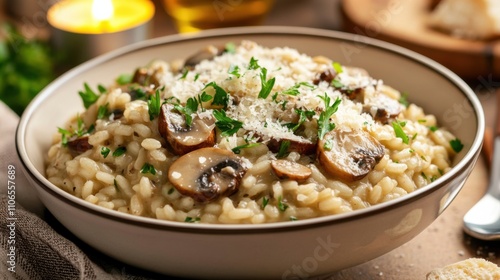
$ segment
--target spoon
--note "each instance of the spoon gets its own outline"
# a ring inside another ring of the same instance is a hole
[[[473,237],[483,240],[500,240],[500,90],[497,90],[496,96],[497,100],[496,125],[493,136],[493,159],[490,168],[490,180],[488,188],[485,195],[466,213],[463,219],[465,233]]]

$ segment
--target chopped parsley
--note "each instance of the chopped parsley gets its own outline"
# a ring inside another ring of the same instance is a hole
[[[241,76],[240,69],[237,65],[231,64],[228,70],[228,74],[234,75],[235,77],[240,78]]]
[[[427,182],[428,178],[424,172],[421,172],[421,175]]]
[[[330,151],[333,147],[333,143],[332,139],[327,139],[324,144],[324,147],[323,148],[328,151]]]
[[[259,98],[266,99],[269,95],[275,83],[276,78],[274,77],[268,80],[267,79],[267,70],[268,69],[261,67],[260,80],[261,78],[261,89],[258,96]]]
[[[403,143],[407,144],[409,143],[409,139],[408,135],[404,132],[403,128],[406,124],[406,122],[396,120],[392,122],[392,125],[395,132],[396,137],[401,138],[403,142]]]
[[[289,207],[285,202],[284,204],[282,196],[279,196],[278,201],[278,209],[282,212],[283,212]]]
[[[84,90],[78,92],[80,96],[81,97],[85,108],[88,109],[91,105],[95,103],[99,97],[99,95],[94,92],[87,83],[84,83]]]
[[[330,98],[325,92],[324,96],[318,96],[324,101],[325,105],[325,109],[320,115],[318,121],[318,137],[320,140],[323,139],[324,135],[329,132],[335,128],[335,124],[330,122],[331,115],[332,116],[338,109],[339,103],[340,105],[341,100],[342,99],[338,98],[332,104]]]
[[[191,223],[199,222],[200,220],[200,218],[198,217],[193,217],[195,218],[188,216],[186,217],[184,222]]]
[[[225,52],[233,54],[236,52],[236,45],[234,44],[235,43],[229,42],[225,44]]]
[[[407,98],[408,98],[408,93],[406,92],[402,92],[398,101],[399,101],[399,103],[406,107],[408,107],[409,106],[409,102]]]
[[[67,146],[69,139],[73,137],[80,137],[86,134],[91,132],[94,128],[94,126],[89,126],[91,127],[87,130],[86,131],[85,126],[82,118],[78,114],[77,119],[77,128],[72,131],[67,130],[62,128],[58,128],[58,131],[61,135],[61,142],[63,146]]]
[[[335,88],[340,89],[345,88],[345,85],[340,82],[339,80],[335,79],[334,78],[331,82],[331,86],[333,86]]]
[[[126,147],[122,146],[120,147],[119,147],[113,152],[112,156],[114,157],[118,157],[124,154],[125,154],[126,150]]]
[[[337,62],[333,62],[332,65],[335,71],[339,74],[343,72],[343,68],[341,64]]]
[[[299,95],[300,94],[299,89],[302,86],[310,88],[314,88],[314,85],[311,84],[307,82],[301,82],[296,84],[290,88],[282,92],[284,94],[295,96]]]
[[[295,111],[299,116],[299,121],[296,123],[289,123],[285,125],[285,126],[289,128],[290,130],[295,131],[308,119],[314,116],[315,115],[315,111],[311,110],[307,110],[295,109]]]
[[[263,197],[262,200],[262,204],[261,208],[263,209],[267,206],[269,202],[269,198],[267,197]]]
[[[109,103],[107,103],[104,105],[99,106],[97,114],[97,119],[102,119],[109,115],[108,113],[108,109]]]
[[[120,190],[118,183],[116,179],[114,179],[113,183],[116,191],[119,192]]]
[[[278,152],[276,156],[278,158],[282,158],[288,155],[288,151],[291,143],[289,140],[285,140],[281,142],[280,145]]]
[[[243,123],[237,120],[231,118],[227,116],[224,110],[213,110],[213,115],[216,119],[215,125],[221,130],[221,136],[226,137],[226,136],[230,136],[236,133],[243,125]]]
[[[153,175],[156,175],[156,170],[153,165],[146,162],[142,167],[140,171],[140,172],[144,174],[149,173]]]
[[[179,76],[179,80],[183,80],[186,79],[187,76],[189,72],[189,69],[188,68],[184,68],[182,74],[180,78]]]
[[[429,129],[430,131],[434,132],[438,130],[438,127],[436,126],[430,126]]]
[[[117,83],[120,85],[124,85],[128,84],[132,82],[133,76],[130,74],[121,74],[121,75],[117,77],[116,82]]]
[[[240,154],[242,149],[254,147],[260,145],[260,143],[248,143],[232,148],[232,151],[236,154]]]
[[[160,91],[158,88],[155,93],[155,95],[151,95],[148,100],[147,102],[148,106],[148,111],[150,118],[150,120],[152,120],[156,117],[159,116],[161,108],[162,102],[161,103]]]
[[[101,150],[101,152],[100,152],[103,157],[105,158],[109,155],[110,151],[110,149],[106,147],[102,147]]]
[[[258,60],[253,57],[251,57],[248,68],[250,70],[255,70],[261,67],[260,66],[258,63]]]
[[[457,138],[454,139],[449,141],[449,143],[452,149],[457,153],[458,153],[462,150],[464,146],[461,141]]]
[[[225,108],[227,107],[229,99],[229,95],[224,89],[219,86],[214,82],[209,82],[211,83],[206,84],[203,90],[204,90],[209,87],[210,87],[214,88],[215,92],[214,96],[213,97],[212,105],[219,105],[224,107]]]

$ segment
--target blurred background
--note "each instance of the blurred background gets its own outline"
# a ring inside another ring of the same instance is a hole
[[[112,20],[119,21],[118,17],[135,21],[130,23],[121,23],[119,30],[103,31],[109,35],[98,34],[90,27],[82,27],[78,30],[71,30],[71,24],[78,20],[78,15],[72,13],[83,13],[81,8],[75,8],[76,11],[62,11],[48,19],[48,14],[54,4],[65,2],[56,0],[0,0],[0,99],[19,115],[32,98],[48,83],[69,69],[95,56],[133,42],[184,32],[190,32],[204,26],[208,28],[247,25],[273,25],[300,26],[329,29],[340,29],[339,6],[341,1],[333,0],[256,0],[261,7],[254,11],[251,18],[246,20],[242,14],[236,14],[235,8],[241,8],[244,12],[252,10],[248,6],[242,7],[246,0],[210,0],[208,9],[213,9],[212,13],[200,12],[217,17],[214,22],[191,27],[185,22],[180,24],[174,17],[192,16],[192,7],[188,14],[176,1],[164,0],[145,0],[153,4],[152,18],[134,19],[137,15],[137,8],[130,12],[117,6]],[[107,0],[94,0],[101,3],[100,11],[105,10],[103,4]],[[133,1],[113,1],[117,3],[135,2]],[[83,0],[75,2],[92,2],[92,0]],[[167,6],[171,12],[167,13]],[[110,37],[111,32],[114,36]]]

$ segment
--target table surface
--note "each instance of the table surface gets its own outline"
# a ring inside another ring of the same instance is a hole
[[[493,242],[479,241],[464,234],[462,230],[462,217],[483,194],[487,186],[489,173],[484,156],[481,156],[471,175],[462,190],[451,204],[438,219],[425,230],[408,243],[380,257],[360,265],[334,273],[325,278],[330,279],[425,279],[425,276],[430,270],[472,257],[481,257],[500,265],[500,261],[497,257],[500,253],[500,242]],[[341,30],[342,23],[337,0],[326,1],[322,0],[276,0],[276,4],[268,16],[264,24],[269,25],[301,26],[317,28]],[[490,77],[478,77],[477,81],[470,81],[473,88],[483,88],[478,94],[485,111],[487,126],[492,127],[494,121],[495,105],[495,97],[494,90],[484,85],[480,85],[481,81],[487,81]],[[155,37],[163,36],[176,33],[175,27],[171,20],[164,11],[160,2],[156,0],[157,10],[153,20],[154,28],[153,33]],[[3,2],[7,0],[0,0],[0,22],[6,18]],[[44,36],[44,26],[39,26],[40,35]]]

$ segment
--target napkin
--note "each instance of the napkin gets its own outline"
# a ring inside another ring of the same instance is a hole
[[[59,279],[63,280],[88,279],[164,279],[166,277],[125,265],[98,252],[82,242],[64,228],[41,204],[21,169],[21,165],[15,149],[15,131],[20,118],[2,102],[0,103],[0,136],[0,229],[1,243],[0,262],[0,279]],[[10,173],[15,175],[11,183],[8,183],[8,170],[15,170]],[[8,193],[8,186],[15,185],[15,192]]]

